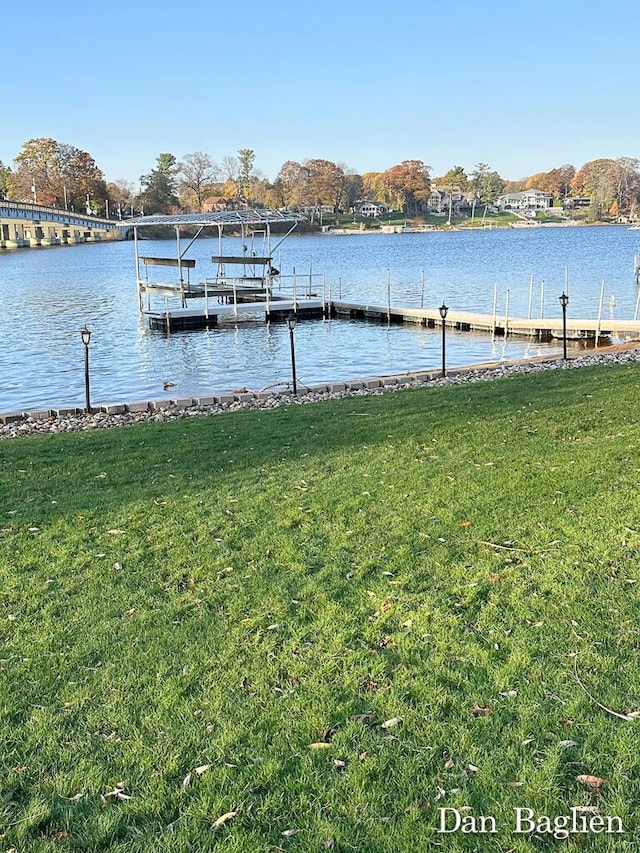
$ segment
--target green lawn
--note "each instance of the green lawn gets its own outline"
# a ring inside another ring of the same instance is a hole
[[[367,853],[557,850],[637,850],[639,779],[638,720],[620,718],[640,710],[640,504],[640,368],[613,367],[540,373],[473,385],[413,391],[99,431],[0,442],[0,703],[2,744],[0,775],[0,849],[26,853],[49,851],[363,851]],[[583,834],[566,841],[512,834],[516,806],[554,817],[576,806],[621,818],[626,835]],[[494,815],[498,830],[493,836],[438,832],[439,808],[466,808],[461,815]]]

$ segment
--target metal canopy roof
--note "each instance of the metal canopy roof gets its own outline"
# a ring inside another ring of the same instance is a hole
[[[300,214],[264,209],[220,211],[205,213],[199,213],[168,215],[157,215],[136,217],[123,221],[122,225],[140,227],[161,225],[168,226],[179,226],[184,225],[203,226],[251,225],[281,223],[293,223],[306,220],[304,216]]]

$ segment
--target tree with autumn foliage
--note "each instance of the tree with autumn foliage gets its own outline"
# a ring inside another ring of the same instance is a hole
[[[343,166],[324,159],[310,159],[300,163],[293,161],[286,161],[280,169],[274,185],[282,206],[293,208],[308,208],[318,210],[323,207],[330,207],[335,211],[340,207],[345,197],[345,193],[348,183],[351,196],[357,188],[352,178],[349,183]]]
[[[362,200],[370,201],[392,206],[390,194],[389,190],[384,180],[384,172],[363,172],[362,179]]]
[[[547,172],[543,172],[535,174],[524,180],[522,189],[536,189],[541,191],[550,193],[555,200],[562,201],[568,197],[570,190],[571,183],[575,175],[575,169],[571,164],[566,164]]]
[[[107,188],[110,210],[110,214],[123,218],[129,211],[133,216],[133,209],[135,194],[133,183],[124,179],[119,180],[107,183]]]
[[[395,199],[394,207],[402,210],[408,214],[412,213],[417,214],[419,205],[427,202],[431,192],[430,168],[419,160],[406,160],[387,170],[383,173],[383,182],[389,192]]]
[[[585,163],[575,175],[571,183],[571,192],[577,196],[587,196],[591,198],[593,213],[602,210],[614,216],[634,213],[640,201],[640,160],[633,158],[624,157],[616,159],[599,159]]]
[[[22,200],[31,201],[35,197],[38,203],[61,208],[65,206],[77,210],[85,209],[87,196],[95,208],[103,208],[107,193],[103,174],[89,153],[65,143],[60,143],[50,138],[31,139],[24,143],[20,152],[15,159],[16,168],[12,175],[11,182],[14,194]]]

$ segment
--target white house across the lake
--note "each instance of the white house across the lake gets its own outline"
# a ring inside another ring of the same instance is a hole
[[[505,211],[512,210],[521,212],[526,211],[545,210],[552,206],[553,194],[534,189],[530,189],[519,192],[504,194],[497,199],[496,204],[499,209]]]

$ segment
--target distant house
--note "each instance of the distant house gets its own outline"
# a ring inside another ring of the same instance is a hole
[[[431,214],[446,214],[450,211],[455,214],[459,213],[461,208],[468,206],[466,197],[458,186],[433,186],[426,206]]]
[[[356,207],[356,212],[360,215],[371,218],[376,218],[384,215],[390,212],[390,208],[386,205],[376,202],[361,202]]]
[[[581,207],[589,207],[591,203],[591,197],[567,197],[563,203],[563,207],[570,209]]]
[[[210,196],[203,200],[203,208],[207,211],[211,212],[235,210],[240,209],[247,209],[249,206],[248,201],[245,197],[239,196],[234,197],[214,196]]]
[[[549,193],[534,189],[530,189],[519,192],[504,194],[497,199],[496,204],[499,210],[506,211],[510,210],[523,212],[541,210],[545,210],[552,206],[553,196]]]

